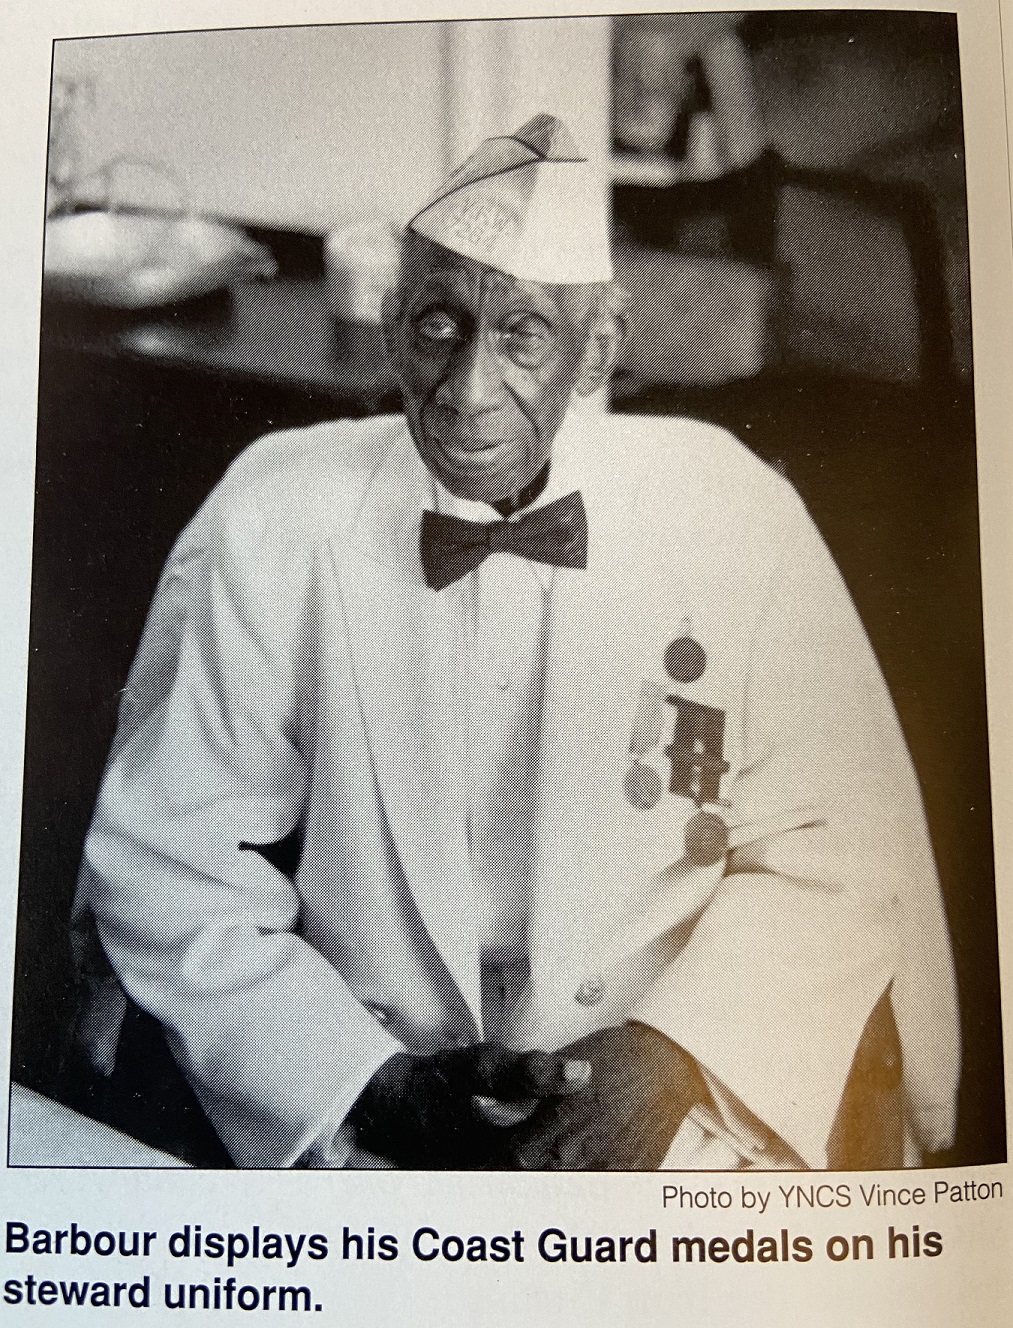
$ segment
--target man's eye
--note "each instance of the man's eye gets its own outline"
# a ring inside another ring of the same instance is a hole
[[[443,311],[430,311],[415,320],[414,329],[417,337],[422,340],[441,345],[446,345],[461,338],[461,330],[457,322]]]
[[[512,358],[522,363],[536,363],[548,352],[552,344],[551,330],[541,319],[526,317],[506,325],[500,333],[508,353]]]

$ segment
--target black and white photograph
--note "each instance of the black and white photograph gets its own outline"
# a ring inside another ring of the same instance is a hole
[[[53,43],[44,227],[27,706],[10,1075],[9,1168],[353,1169],[474,1172],[867,1172],[1004,1163],[1007,1156],[983,623],[960,24],[945,11],[780,10],[230,28],[61,38]]]

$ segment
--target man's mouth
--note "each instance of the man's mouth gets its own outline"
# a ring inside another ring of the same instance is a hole
[[[449,436],[445,435],[435,437],[441,449],[460,454],[472,455],[492,450],[511,440],[500,437],[493,438],[482,436],[454,434]]]
[[[500,434],[491,435],[469,431],[440,431],[428,430],[428,435],[432,448],[451,463],[467,465],[486,460],[513,446],[514,438]]]
[[[427,412],[422,421],[423,427],[433,445],[450,454],[468,457],[491,451],[513,442],[513,435],[502,431],[502,422],[497,426],[491,417],[484,422],[488,426],[483,428],[478,420],[469,421],[455,416],[448,411]]]

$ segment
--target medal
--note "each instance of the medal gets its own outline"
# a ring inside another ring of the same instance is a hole
[[[730,766],[723,756],[725,712],[678,697],[668,697],[669,703],[676,708],[676,721],[672,744],[664,750],[671,763],[670,791],[692,800],[699,810],[704,803],[720,803],[720,779]],[[714,812],[698,810],[685,826],[685,850],[687,858],[697,866],[711,866],[721,861],[728,850],[729,838],[728,829],[722,818]]]
[[[665,649],[663,661],[666,672],[673,681],[682,684],[689,684],[697,681],[705,671],[707,659],[705,650],[690,634],[690,619],[683,619],[680,628],[680,634]]]
[[[663,789],[663,781],[657,771],[635,760],[626,777],[625,790],[628,800],[636,808],[647,811],[655,807],[661,797]]]
[[[625,781],[625,791],[628,801],[636,808],[647,811],[656,806],[663,792],[663,780],[656,770],[643,763],[642,759],[661,742],[664,725],[666,689],[658,683],[648,680],[642,684],[630,742],[630,754],[634,759]]]
[[[699,810],[687,823],[685,829],[685,847],[687,857],[695,864],[702,867],[715,865],[727,854],[729,846],[729,831],[721,817],[714,813]]]
[[[642,683],[630,740],[630,753],[633,759],[625,781],[625,795],[632,806],[648,812],[658,804],[664,788],[662,777],[642,759],[662,741],[665,704],[674,706],[676,714],[672,743],[663,750],[671,763],[670,792],[693,801],[698,810],[685,824],[685,856],[692,864],[702,867],[714,866],[726,856],[729,846],[729,829],[719,814],[701,809],[704,803],[723,805],[720,798],[720,779],[730,768],[723,755],[725,714],[722,710],[668,694],[667,688],[651,680]],[[705,649],[690,635],[691,621],[688,617],[680,623],[680,634],[665,647],[663,662],[666,673],[675,682],[686,685],[697,681],[704,673],[707,661]]]
[[[676,708],[676,721],[672,744],[664,750],[671,763],[670,792],[689,798],[698,805],[708,802],[714,803],[720,800],[720,777],[730,769],[723,757],[725,715],[723,711],[677,697],[669,697],[668,702]]]

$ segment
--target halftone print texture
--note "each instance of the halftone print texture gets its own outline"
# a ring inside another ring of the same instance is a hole
[[[146,1145],[197,1167],[397,1167],[452,1169],[865,1169],[992,1162],[1006,1158],[985,711],[959,58],[952,15],[850,12],[602,17],[611,79],[586,91],[610,125],[605,160],[543,106],[426,179],[400,277],[388,222],[360,277],[381,284],[360,303],[387,323],[344,321],[319,224],[283,233],[245,213],[234,226],[270,251],[278,274],[254,286],[229,274],[202,300],[144,310],[99,310],[43,292],[31,653],[12,1080],[50,1100],[48,1134],[10,1132],[12,1165],[80,1165]],[[85,98],[98,142],[142,135],[107,93],[127,53],[137,86],[162,87],[182,48],[173,35],[57,45],[51,201],[64,215],[99,206],[66,110]],[[265,30],[279,69],[256,89],[268,122],[295,49],[316,99],[346,95],[330,76],[367,48],[377,79],[394,78],[407,29],[382,26]],[[233,130],[235,81],[261,57],[239,32],[189,34],[187,59],[224,70],[211,121],[224,142]],[[453,25],[417,25],[410,84],[421,104],[442,104],[448,62],[420,56]],[[404,154],[375,99],[360,109],[363,171],[384,153],[395,178]],[[199,182],[208,146],[189,140],[181,103],[173,143]]]

